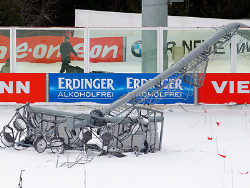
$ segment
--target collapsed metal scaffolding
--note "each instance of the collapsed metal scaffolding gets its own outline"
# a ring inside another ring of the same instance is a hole
[[[6,124],[0,134],[2,143],[7,147],[13,147],[18,150],[24,149],[28,147],[34,147],[38,153],[44,152],[48,147],[53,152],[62,153],[66,150],[83,150],[83,148],[91,149],[99,151],[101,155],[112,154],[118,157],[124,157],[123,152],[127,151],[134,152],[138,155],[142,153],[154,152],[161,149],[164,119],[163,112],[157,110],[145,108],[140,106],[146,100],[150,100],[151,96],[168,86],[181,77],[186,82],[195,87],[201,87],[203,84],[210,55],[223,45],[228,42],[242,24],[238,23],[232,23],[222,27],[200,45],[165,71],[143,85],[114,102],[107,107],[100,110],[93,110],[88,114],[81,113],[81,114],[41,108],[32,106],[28,103],[17,109],[15,114],[8,124]],[[149,95],[140,95],[146,91]],[[173,79],[165,80],[170,77]]]

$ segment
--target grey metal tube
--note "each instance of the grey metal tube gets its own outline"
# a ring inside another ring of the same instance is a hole
[[[55,110],[51,109],[47,109],[39,107],[32,106],[31,108],[27,108],[27,111],[32,112],[33,109],[36,113],[47,114],[57,116],[62,116],[67,118],[67,117],[71,118],[79,114],[80,113],[75,113],[63,111]],[[105,122],[110,123],[116,123],[120,122],[125,118],[123,117],[98,117],[106,120],[105,121]],[[162,122],[164,118],[161,116],[149,116],[148,120],[150,121],[148,122],[154,122],[154,121],[158,122]],[[137,116],[135,116],[129,117],[134,120],[137,119]]]
[[[49,84],[50,78],[50,74],[49,73],[45,73],[45,102],[50,102],[50,82]]]
[[[32,113],[32,109],[33,110],[38,113],[44,114],[48,114],[58,116],[72,117],[77,115],[77,113],[68,112],[64,111],[55,110],[51,109],[47,109],[39,107],[32,106],[30,110],[30,108],[27,108],[27,111],[31,111]]]
[[[154,85],[159,84],[164,80],[185,66],[193,60],[203,52],[210,48],[212,46],[231,31],[239,27],[246,27],[246,25],[239,23],[231,23],[225,26],[224,26],[215,33],[208,38],[204,42],[189,53],[171,67],[151,80],[140,87],[129,93],[125,96],[122,98],[117,100],[107,107],[101,110],[104,115],[106,115],[124,104],[135,98],[142,93],[153,87]]]
[[[122,121],[124,117],[103,117],[105,120],[105,122],[110,123],[117,123]],[[149,122],[161,122],[165,119],[164,118],[163,116],[152,116],[154,115],[148,117],[148,119]],[[128,117],[131,118],[133,120],[137,119],[139,117],[135,116],[130,116],[132,117]]]

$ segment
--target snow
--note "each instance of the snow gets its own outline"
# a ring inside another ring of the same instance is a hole
[[[93,156],[95,158],[85,165],[81,164],[77,164],[70,168],[59,166],[68,160],[73,162],[79,154],[79,151],[67,151],[62,155],[51,154],[49,149],[42,153],[37,153],[34,148],[18,151],[12,148],[3,148],[2,144],[0,149],[1,173],[0,177],[1,187],[11,188],[18,187],[21,170],[25,170],[22,173],[22,188],[48,188],[52,187],[69,188],[78,188],[82,187],[93,188],[126,188],[130,187],[157,188],[207,188],[234,187],[247,188],[250,184],[250,159],[250,125],[249,120],[250,116],[250,112],[248,108],[236,108],[217,106],[205,106],[206,112],[202,107],[196,108],[191,105],[183,105],[183,108],[176,104],[175,108],[163,110],[165,119],[164,124],[162,150],[155,153],[144,154],[137,157],[134,153],[126,153],[127,157],[121,158],[106,156],[100,157],[90,152],[89,157]],[[15,105],[11,105],[7,108],[0,104],[0,131],[4,125],[8,123],[15,112]],[[86,109],[87,114],[90,109]]]

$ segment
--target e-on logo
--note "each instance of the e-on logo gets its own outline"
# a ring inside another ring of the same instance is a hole
[[[134,42],[131,47],[131,51],[134,56],[137,57],[141,57],[142,42],[143,41],[139,40],[135,42]]]

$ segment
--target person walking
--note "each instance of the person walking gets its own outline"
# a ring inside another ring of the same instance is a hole
[[[78,57],[78,55],[75,51],[70,43],[69,38],[70,37],[65,37],[60,47],[61,59],[62,64],[61,66],[60,73],[63,73],[69,66],[70,60],[70,56],[71,52],[76,56]]]

